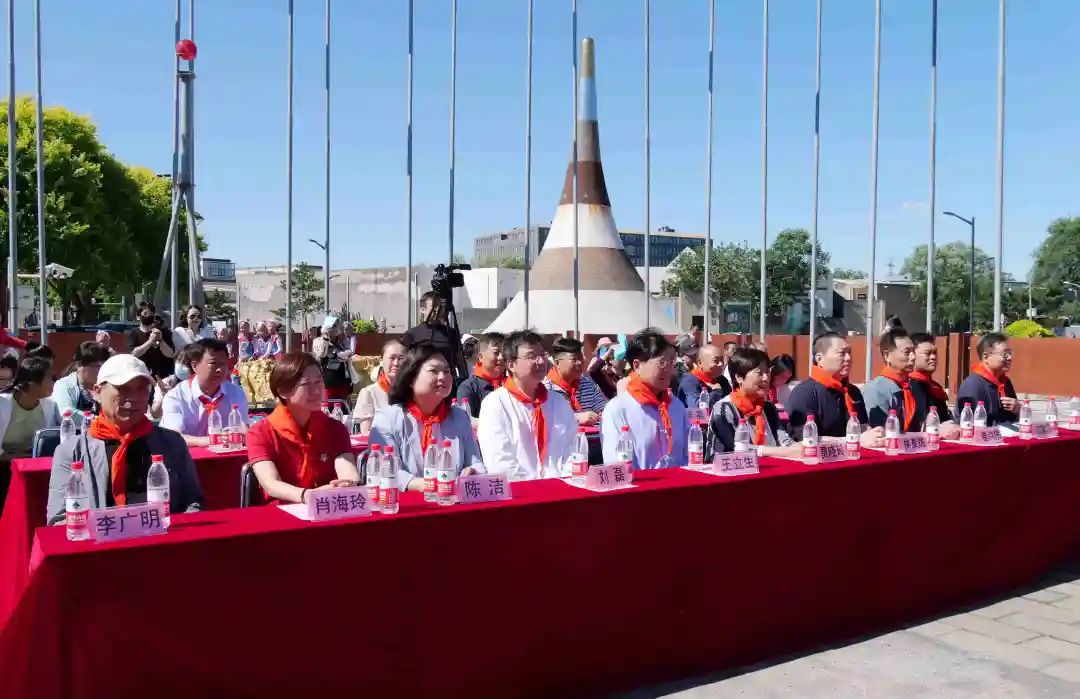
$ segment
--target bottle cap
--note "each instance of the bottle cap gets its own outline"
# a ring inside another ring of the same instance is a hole
[[[977,404],[979,406],[985,406],[985,405],[984,401],[979,400]]]
[[[890,409],[889,411],[889,415],[891,416],[895,416],[897,415],[897,411],[894,409]]]
[[[386,445],[384,448],[384,453],[389,454],[393,454],[394,452],[394,447],[391,445]]]
[[[1051,395],[1052,396],[1048,396],[1048,400],[1051,401],[1055,401],[1056,399],[1056,397]]]
[[[375,452],[381,452],[382,450],[382,445],[380,444],[374,444],[370,446],[370,451]]]
[[[74,471],[80,471],[84,470],[84,463],[81,461],[73,461],[71,464],[71,469]]]
[[[64,411],[63,416],[66,417],[71,417],[73,413],[72,414],[72,410],[68,409]]]
[[[858,416],[856,411],[850,411],[849,416],[857,419]]]
[[[238,405],[236,404],[232,404],[231,407],[233,410],[237,410],[238,409]]]
[[[152,454],[152,463],[156,463],[165,461],[163,455],[158,454],[154,454],[153,456]]]
[[[807,417],[807,422],[815,422],[815,418],[814,414],[808,414]]]
[[[620,431],[623,432],[629,432],[629,428],[630,429],[628,425],[623,425]]]
[[[585,427],[583,426],[579,426],[577,431],[578,431],[579,434],[581,434],[585,432]]]
[[[452,446],[452,443],[450,439],[444,439],[442,443],[443,448],[448,448]]]

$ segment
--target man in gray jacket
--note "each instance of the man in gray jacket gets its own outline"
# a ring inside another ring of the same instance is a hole
[[[175,513],[199,511],[202,506],[203,495],[189,450],[181,435],[152,425],[146,415],[152,381],[150,371],[142,361],[131,355],[115,355],[101,365],[94,391],[101,407],[101,414],[83,434],[60,445],[54,453],[46,518],[49,524],[61,523],[65,517],[65,495],[73,461],[82,461],[88,474],[92,509],[145,502],[147,477],[153,456],[162,455],[169,475],[170,495],[170,512]]]

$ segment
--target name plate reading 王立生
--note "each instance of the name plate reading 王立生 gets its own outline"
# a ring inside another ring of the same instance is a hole
[[[465,504],[508,500],[512,500],[511,482],[503,475],[478,474],[458,477],[457,493],[460,503]]]
[[[760,473],[756,451],[748,450],[749,451],[724,452],[715,455],[712,464],[712,471],[715,475],[724,476],[734,476]]]
[[[973,443],[978,446],[996,446],[1003,444],[1003,438],[1000,429],[996,426],[989,427],[979,426],[974,427]]]
[[[132,505],[109,507],[91,511],[90,520],[91,535],[98,543],[157,535],[166,533],[167,529],[164,524],[164,502],[155,502]]]
[[[629,467],[624,463],[593,465],[586,476],[586,488],[600,491],[628,487],[632,482],[632,475],[629,471]]]
[[[899,439],[900,451],[904,454],[919,454],[929,452],[929,440],[927,434],[923,433],[905,433],[900,435]]]
[[[312,521],[325,521],[352,517],[367,516],[372,514],[367,486],[352,486],[322,490],[309,490],[307,498],[307,508],[308,518]]]

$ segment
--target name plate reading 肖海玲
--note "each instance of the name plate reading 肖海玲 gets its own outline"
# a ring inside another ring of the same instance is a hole
[[[457,492],[460,503],[464,504],[508,500],[512,499],[511,482],[503,475],[480,474],[476,475],[462,476],[458,477]]]
[[[760,473],[756,451],[750,450],[737,452],[724,452],[715,455],[712,464],[712,470],[715,475],[724,476],[734,476]]]
[[[926,433],[905,433],[900,435],[899,439],[900,451],[904,454],[917,454],[929,452],[929,441]]]
[[[600,491],[628,487],[632,484],[632,474],[629,467],[624,463],[615,463],[613,464],[604,464],[591,466],[586,477],[586,488]]]
[[[973,443],[978,446],[996,446],[1003,444],[1003,438],[1000,429],[996,426],[989,427],[981,426],[974,426]]]
[[[98,542],[115,541],[164,534],[167,530],[164,524],[164,503],[155,502],[132,505],[109,507],[91,511],[90,520],[91,536]]]
[[[847,456],[846,445],[844,441],[828,441],[822,440],[818,446],[818,451],[819,463],[825,464],[839,462],[847,460]]]
[[[371,515],[371,507],[366,486],[354,486],[322,490],[309,490],[307,498],[307,510],[308,518],[312,521],[323,521]]]

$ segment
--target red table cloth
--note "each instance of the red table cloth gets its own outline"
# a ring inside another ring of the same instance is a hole
[[[274,507],[173,516],[173,529],[164,537],[102,545],[68,542],[61,528],[36,530],[33,573],[0,634],[0,672],[11,696],[74,698],[154,695],[333,696],[587,696],[739,664],[880,628],[1022,583],[1080,548],[1078,437],[1070,434],[1057,440],[984,449],[946,445],[940,454],[906,457],[865,456],[863,461],[808,467],[796,462],[765,460],[761,475],[723,479],[682,469],[637,473],[634,489],[595,494],[558,481],[515,483],[511,502],[439,508],[408,492],[400,514],[333,523],[305,523]]]

